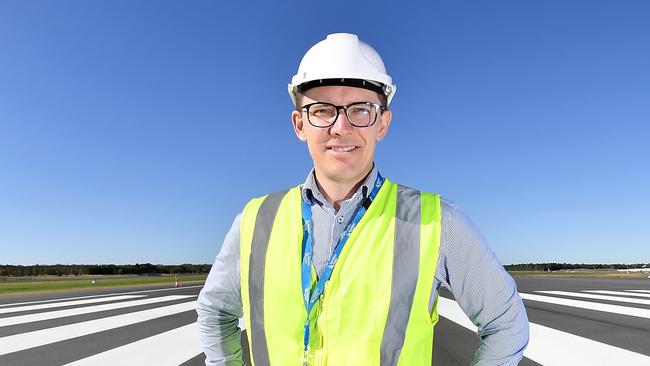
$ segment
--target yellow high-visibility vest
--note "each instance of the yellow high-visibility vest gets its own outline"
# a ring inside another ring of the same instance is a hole
[[[439,317],[436,310],[437,300],[431,297],[438,256],[441,225],[440,202],[439,196],[398,185],[386,179],[372,204],[353,230],[338,260],[321,298],[312,311],[309,351],[305,356],[303,344],[304,325],[307,315],[302,294],[301,271],[303,227],[302,223],[300,186],[251,200],[243,211],[241,225],[241,286],[245,320],[252,365],[301,366],[306,359],[310,365],[431,365],[434,327]],[[317,277],[312,267],[312,282]]]

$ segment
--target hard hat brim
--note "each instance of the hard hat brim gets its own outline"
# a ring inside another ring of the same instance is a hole
[[[383,86],[373,82],[361,79],[345,78],[337,78],[335,79],[322,79],[314,80],[301,84],[296,87],[296,91],[301,93],[312,88],[323,86],[345,86],[361,88],[373,91],[382,95],[386,95],[384,91]]]

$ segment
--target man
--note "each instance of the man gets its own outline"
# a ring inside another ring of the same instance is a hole
[[[307,52],[289,86],[289,93],[296,107],[290,116],[297,138],[306,143],[314,165],[303,185],[251,200],[235,219],[198,300],[198,322],[206,355],[206,365],[242,365],[242,354],[238,318],[244,318],[250,349],[250,360],[255,365],[430,365],[440,285],[448,288],[469,318],[477,325],[481,343],[472,363],[483,365],[516,365],[521,358],[528,341],[528,323],[524,307],[511,277],[506,273],[477,230],[460,209],[439,196],[398,185],[382,177],[373,161],[376,144],[386,136],[393,116],[388,105],[397,91],[378,53],[352,34],[331,34]]]

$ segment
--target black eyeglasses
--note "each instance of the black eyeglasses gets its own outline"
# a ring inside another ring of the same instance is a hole
[[[351,125],[362,128],[371,126],[376,122],[379,112],[388,109],[380,104],[365,102],[357,102],[341,106],[323,102],[316,102],[302,106],[301,109],[306,110],[309,123],[314,127],[325,128],[332,126],[336,121],[339,116],[340,109],[344,109],[347,118]]]

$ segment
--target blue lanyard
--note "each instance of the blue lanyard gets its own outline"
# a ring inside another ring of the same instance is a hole
[[[310,204],[302,200],[302,217],[304,226],[303,245],[302,272],[302,284],[303,296],[307,314],[307,318],[304,329],[304,351],[307,352],[309,343],[310,331],[310,321],[309,316],[314,306],[322,294],[324,290],[325,283],[330,279],[335,265],[344,246],[352,232],[365,213],[379,191],[385,179],[378,173],[370,194],[362,206],[358,211],[352,222],[347,226],[341,238],[337,244],[315,288],[311,291],[312,274],[311,271],[313,256],[313,224],[311,208]]]

